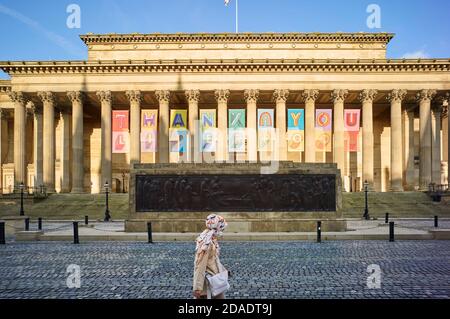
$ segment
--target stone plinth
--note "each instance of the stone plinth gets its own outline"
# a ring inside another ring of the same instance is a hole
[[[152,222],[152,229],[156,232],[199,232],[203,230],[205,217],[212,212],[218,212],[227,219],[229,232],[284,232],[315,231],[317,220],[323,220],[323,231],[345,231],[346,224],[342,217],[342,201],[340,172],[335,164],[321,163],[314,164],[285,162],[280,162],[275,174],[262,174],[264,168],[269,166],[258,163],[241,163],[233,164],[225,163],[203,164],[135,164],[131,172],[129,199],[130,213],[125,227],[127,232],[145,232],[147,222]],[[242,195],[230,188],[235,182],[252,183],[244,185],[235,184],[242,190]],[[217,206],[217,200],[222,200],[223,205]],[[173,198],[183,193],[181,200]],[[254,185],[255,190],[253,193],[249,185]],[[258,200],[266,200],[262,205]],[[323,206],[321,201],[329,203]],[[286,205],[282,200],[289,201]]]

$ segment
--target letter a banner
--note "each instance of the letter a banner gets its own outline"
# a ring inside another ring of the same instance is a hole
[[[359,147],[358,142],[358,137],[360,129],[360,109],[348,109],[344,111],[344,126],[345,130],[344,139],[344,151],[353,152],[358,152]]]
[[[187,129],[187,110],[171,110],[170,123],[170,128],[179,129],[184,128],[182,129]]]
[[[272,151],[275,136],[274,131],[274,109],[258,109],[258,151]]]
[[[112,153],[128,153],[130,144],[129,139],[129,111],[115,110],[112,113],[112,121],[113,119],[112,128],[112,148],[113,146]]]
[[[331,152],[331,148],[332,130],[332,109],[316,109],[315,130],[315,145],[316,151]]]
[[[158,114],[158,110],[142,110],[141,117],[141,152],[146,153],[157,152],[157,132]]]

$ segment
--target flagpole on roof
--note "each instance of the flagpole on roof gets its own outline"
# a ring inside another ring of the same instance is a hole
[[[236,33],[238,33],[238,1],[240,0],[236,0]]]

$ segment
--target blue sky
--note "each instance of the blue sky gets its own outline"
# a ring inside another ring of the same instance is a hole
[[[79,38],[79,34],[92,33],[131,33],[221,32],[235,32],[235,0],[231,0],[229,7],[224,7],[224,0],[60,0],[0,0],[0,61],[11,60],[75,60],[86,59],[87,54],[85,46]],[[450,58],[450,0],[314,0],[239,0],[239,20],[240,32],[372,32],[391,32],[397,34],[388,47],[388,58],[417,57]],[[81,7],[81,28],[70,29],[66,26],[67,6],[74,3]],[[381,10],[381,29],[369,29],[366,23],[367,17],[371,14],[366,11],[368,4],[377,4]],[[0,78],[6,77],[0,74]]]

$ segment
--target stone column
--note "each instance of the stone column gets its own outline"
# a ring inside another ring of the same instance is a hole
[[[69,92],[68,91],[67,95],[72,104],[72,188],[71,193],[84,193],[84,141],[83,110],[83,103],[84,97],[83,93],[79,91]]]
[[[431,101],[437,91],[431,90],[423,90],[416,95],[418,102],[419,100],[420,122],[420,147],[419,182],[420,190],[428,190],[429,184],[431,183],[432,163],[432,152],[431,143],[432,139],[431,116]]]
[[[403,191],[403,185],[402,178],[403,174],[402,145],[402,101],[406,95],[408,91],[399,89],[395,89],[390,92],[387,97],[391,104],[391,130],[390,134],[391,140],[391,164],[390,168],[391,178],[391,191]]]
[[[96,93],[96,94],[101,103],[101,177],[101,184],[108,182],[109,185],[112,185],[112,96],[110,91],[100,91]]]
[[[334,90],[331,94],[331,98],[334,104],[334,141],[333,145],[334,161],[337,165],[341,172],[341,176],[344,176],[345,155],[344,146],[344,101],[348,94],[348,90],[342,89]]]
[[[367,180],[369,190],[374,190],[374,145],[373,122],[373,101],[377,94],[378,94],[377,90],[370,89],[366,89],[360,93],[359,98],[362,103],[362,145],[362,155],[363,177],[363,183]]]
[[[55,193],[55,109],[55,95],[51,92],[38,92],[38,97],[42,100],[43,104],[43,180],[46,187],[48,193]]]
[[[305,103],[305,163],[314,163],[316,160],[315,155],[316,157],[315,150],[315,101],[318,97],[319,93],[319,90],[305,90],[302,95]]]
[[[159,115],[158,138],[158,163],[169,163],[169,126],[170,116],[169,111],[170,91],[166,90],[157,90],[155,94],[159,102]]]
[[[126,95],[130,103],[130,164],[132,168],[134,164],[140,163],[141,157],[140,144],[141,114],[141,108],[142,96],[140,91],[126,91]]]
[[[256,124],[257,112],[257,101],[259,97],[259,90],[255,89],[248,89],[250,90],[245,90],[244,95],[245,99],[247,103],[247,160],[250,162],[258,162],[257,145],[257,128]]]
[[[229,98],[230,92],[229,90],[225,90],[216,90],[215,95],[218,105],[218,128],[220,132],[220,137],[217,155],[217,161],[227,161],[229,157],[228,148],[228,137],[227,139],[228,133],[228,114],[227,103]]]
[[[441,134],[440,136],[441,130],[441,116],[443,107],[442,104],[437,103],[432,106],[432,183],[438,185],[442,184],[441,179]]]
[[[71,191],[70,184],[70,173],[71,169],[70,154],[70,140],[71,130],[70,126],[71,118],[70,111],[62,109],[60,111],[60,120],[62,124],[61,127],[61,163],[60,167],[61,171],[61,188],[60,193],[67,193]]]
[[[34,102],[29,102],[34,114],[33,135],[33,139],[34,173],[34,180],[35,186],[39,189],[42,184],[43,186],[43,120],[42,107],[38,106]]]
[[[26,171],[26,116],[25,99],[22,92],[16,92],[12,91],[8,93],[11,100],[14,104],[14,182],[15,188],[22,183],[27,184]]]
[[[408,109],[404,111],[404,167],[405,171],[404,190],[410,191],[414,190],[415,179],[414,156],[414,109]]]
[[[193,163],[195,162],[199,162],[199,155],[200,155],[198,147],[199,143],[194,140],[199,138],[199,133],[198,128],[195,121],[198,121],[199,117],[198,105],[200,96],[200,90],[187,90],[185,92],[186,98],[188,102],[188,125],[190,136],[190,147],[189,145],[190,150],[188,160]]]
[[[289,95],[289,90],[283,89],[276,89],[273,94],[273,99],[276,103],[276,131],[277,137],[275,147],[278,147],[278,161],[287,161],[287,140],[286,136],[287,128],[286,117],[287,113],[286,108],[286,102]]]

